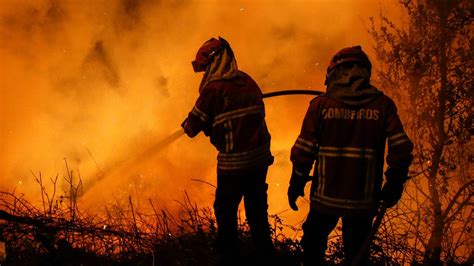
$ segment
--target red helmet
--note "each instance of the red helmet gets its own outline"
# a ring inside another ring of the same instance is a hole
[[[197,53],[194,61],[192,61],[192,65],[195,72],[200,72],[205,71],[207,67],[212,61],[215,55],[219,54],[220,51],[225,48],[229,51],[231,56],[233,57],[233,53],[228,42],[220,36],[219,39],[212,38],[204,43],[199,49]]]
[[[339,65],[347,63],[357,63],[364,67],[368,68],[369,71],[371,71],[372,66],[370,61],[368,57],[362,50],[361,45],[356,46],[344,48],[337,52],[331,60],[329,65],[327,69],[327,73],[331,72],[334,69]]]

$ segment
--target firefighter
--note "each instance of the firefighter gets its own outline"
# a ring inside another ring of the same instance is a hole
[[[297,198],[304,195],[304,186],[309,181],[313,182],[310,189],[310,211],[303,225],[304,234],[302,240],[304,265],[325,265],[324,258],[328,236],[335,227],[339,219],[342,218],[342,233],[345,257],[345,263],[349,265],[360,249],[371,228],[373,218],[381,201],[388,207],[393,207],[401,197],[405,182],[408,178],[408,168],[412,161],[412,143],[404,131],[402,124],[397,114],[397,108],[392,100],[370,84],[371,62],[359,45],[342,49],[332,59],[328,67],[325,84],[327,88],[326,93],[312,100],[305,116],[300,133],[291,151],[291,159],[293,167],[288,193],[289,206],[294,210],[298,210],[296,203]],[[386,178],[383,186],[384,155],[387,139],[388,145]],[[369,264],[369,252],[362,256],[362,265]],[[309,176],[314,163],[313,177]]]
[[[228,42],[219,36],[219,39],[212,38],[203,44],[192,63],[195,72],[205,72],[199,87],[199,96],[194,106],[182,125],[185,132],[189,137],[194,137],[202,130],[219,152],[217,159],[217,187],[215,196],[214,209],[218,228],[217,232],[216,247],[221,258],[222,264],[230,264],[238,258],[238,241],[237,214],[240,201],[244,199],[245,211],[253,241],[257,249],[257,254],[263,257],[271,256],[273,252],[273,244],[271,240],[267,212],[267,188],[266,177],[268,168],[273,162],[273,157],[270,151],[270,136],[265,121],[265,111],[261,90],[254,80],[247,74],[239,70],[232,50]]]

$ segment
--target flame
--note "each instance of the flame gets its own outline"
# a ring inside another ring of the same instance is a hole
[[[39,197],[39,190],[29,171],[42,172],[44,176],[66,175],[64,158],[75,176],[80,176],[85,184],[93,183],[101,174],[133,158],[173,132],[191,109],[197,96],[201,76],[193,73],[190,63],[198,47],[211,36],[223,35],[232,45],[240,68],[250,74],[265,91],[308,88],[323,90],[326,63],[340,47],[361,44],[370,53],[370,42],[363,21],[379,13],[379,1],[320,1],[282,2],[277,5],[264,1],[235,1],[223,3],[218,1],[141,1],[134,0],[73,2],[45,1],[0,2],[0,52],[1,63],[0,110],[0,188],[10,190],[21,184],[21,191],[35,199]],[[101,206],[130,195],[138,199],[138,204],[145,205],[149,198],[162,207],[171,207],[186,190],[194,200],[205,206],[212,205],[214,188],[205,183],[215,184],[215,151],[205,136],[201,135],[194,139],[180,138],[159,152],[151,153],[96,183],[81,201],[85,206]],[[268,174],[270,214],[287,210],[286,191],[290,173],[289,151],[298,134],[310,98],[303,96],[266,100],[267,121],[272,137],[272,151],[277,159]],[[301,221],[307,207],[301,200],[303,211],[283,214],[295,221]],[[381,8],[396,15],[395,1]],[[194,178],[205,182],[192,182]],[[67,190],[63,183],[60,189]]]

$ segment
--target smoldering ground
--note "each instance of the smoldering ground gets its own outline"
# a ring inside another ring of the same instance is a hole
[[[232,44],[240,68],[252,75],[264,91],[291,89],[313,89],[322,90],[326,66],[331,56],[341,47],[360,44],[370,53],[369,37],[363,23],[369,16],[377,16],[380,7],[387,13],[396,13],[396,1],[381,5],[379,1],[181,1],[124,0],[120,1],[5,1],[0,1],[1,102],[0,106],[1,130],[0,177],[2,189],[16,189],[38,200],[38,190],[30,171],[46,176],[65,175],[65,159],[73,172],[89,185],[80,203],[86,206],[101,206],[132,195],[145,202],[150,198],[163,207],[169,207],[186,189],[192,198],[203,205],[211,205],[214,188],[192,179],[215,183],[215,150],[202,135],[192,140],[181,138],[153,153],[143,153],[177,129],[198,96],[198,86],[201,76],[192,72],[190,63],[198,47],[211,36],[223,36]],[[269,174],[270,213],[276,213],[288,209],[285,195],[290,172],[289,151],[297,135],[310,98],[303,96],[266,99],[267,121],[272,137],[272,150],[277,160]],[[141,154],[147,155],[136,159]]]

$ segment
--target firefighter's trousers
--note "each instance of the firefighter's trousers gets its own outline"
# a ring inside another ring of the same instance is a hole
[[[258,254],[273,252],[273,246],[270,235],[270,231],[267,212],[268,207],[267,200],[267,191],[266,176],[268,167],[260,167],[243,171],[233,172],[218,172],[217,181],[217,186],[214,205],[215,214],[218,226],[217,243],[217,249],[220,253],[233,254],[234,257],[238,252],[238,224],[237,216],[239,203],[244,199],[245,211],[251,234]]]
[[[327,247],[328,236],[338,223],[339,218],[342,218],[342,234],[345,258],[345,262],[344,265],[351,265],[351,263],[359,251],[368,235],[371,228],[373,215],[369,215],[363,216],[341,216],[343,217],[322,213],[312,208],[311,209],[307,218],[303,225],[303,233],[302,244],[304,252],[303,256],[304,266],[322,265],[326,265],[324,258]],[[361,265],[368,265],[369,254],[367,252],[363,257]]]

